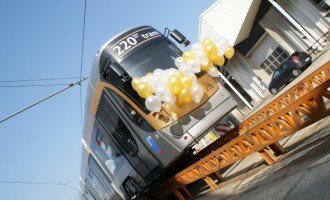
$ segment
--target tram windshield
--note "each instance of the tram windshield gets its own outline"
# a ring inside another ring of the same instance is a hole
[[[129,56],[123,60],[120,64],[126,69],[131,76],[136,76],[141,77],[145,75],[150,72],[152,72],[159,67],[161,69],[176,68],[175,62],[175,58],[180,56],[178,52],[174,48],[174,47],[164,40],[160,41],[156,42],[149,45],[139,51],[135,52],[133,55]]]

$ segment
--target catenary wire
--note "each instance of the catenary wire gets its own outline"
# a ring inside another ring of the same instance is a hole
[[[61,77],[57,78],[49,78],[33,79],[26,79],[10,80],[0,80],[0,83],[8,83],[23,82],[31,82],[46,81],[61,80],[68,80],[77,79],[81,79],[81,77]]]
[[[47,185],[60,186],[64,186],[70,188],[72,190],[79,191],[79,189],[69,184],[71,183],[69,182],[62,183],[58,182],[42,182],[26,181],[8,181],[0,180],[0,184],[15,184],[32,185]]]
[[[57,84],[37,84],[21,85],[0,85],[0,88],[19,88],[34,87],[44,87],[57,86],[70,85],[67,83],[59,83]]]
[[[36,102],[29,106],[25,107],[25,108],[18,111],[8,116],[1,120],[0,119],[0,124],[19,114],[39,104],[59,94],[70,88],[71,88],[76,85],[79,84],[84,81],[88,79],[90,77],[86,77],[74,83],[69,84],[66,88],[60,90]]]
[[[80,80],[82,80],[83,63],[84,47],[85,32],[86,18],[87,4],[87,0],[84,0],[84,8],[83,23],[82,34],[81,49],[80,66]],[[81,129],[83,126],[82,107],[82,88],[81,84],[79,84],[79,88],[80,108],[80,113]]]

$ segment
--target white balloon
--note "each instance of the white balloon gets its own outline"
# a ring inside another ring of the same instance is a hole
[[[175,64],[179,69],[184,63],[184,62],[182,58],[183,57],[177,57],[175,60]]]
[[[169,77],[174,76],[172,75],[177,75],[178,74],[178,70],[174,68],[169,68],[168,70],[167,68],[167,73]]]
[[[176,100],[176,96],[172,94],[171,93],[171,97],[169,102],[167,102],[168,105],[173,106],[174,105]]]
[[[207,74],[211,76],[212,77],[219,77],[219,72],[216,67],[212,66],[212,68],[211,66],[207,72]]]
[[[161,100],[156,96],[152,95],[148,97],[147,96],[145,103],[147,109],[153,112],[159,112],[161,108]]]
[[[153,72],[153,76],[159,76],[163,74],[164,70],[162,69],[157,68],[157,70],[156,68]]]
[[[154,72],[150,82],[150,85],[154,87],[157,85],[155,84],[161,83],[162,79],[162,76],[158,74],[154,74]]]
[[[195,60],[191,60],[189,61],[188,61],[186,65],[189,66],[190,69],[192,69],[191,71],[194,73],[198,73],[202,70],[201,69],[199,61]]]
[[[227,40],[223,38],[219,38],[221,39],[217,40],[217,42],[215,43],[218,49],[218,52],[219,50],[224,52],[228,46],[229,44]]]
[[[200,103],[201,100],[203,96],[203,92],[204,93],[202,88],[197,84],[193,84],[192,87],[192,100],[196,103]]]
[[[166,102],[166,103],[171,101],[171,96],[172,94],[169,88],[163,84],[157,84],[155,87],[155,95],[159,98],[160,98],[161,101]]]
[[[161,78],[160,82],[163,84],[167,84],[170,76],[169,75],[169,69],[165,69],[167,70],[164,70],[163,75],[162,73],[160,80]]]
[[[195,83],[197,83],[197,78],[195,74],[190,72],[186,73],[184,73],[185,75],[191,77],[192,78],[192,82]]]
[[[190,65],[186,64],[182,66],[178,69],[184,73],[194,73],[194,70]]]
[[[220,49],[218,49],[217,55],[221,57],[224,55],[225,51],[226,50]]]
[[[200,63],[202,65],[207,65],[209,60],[204,54],[203,56],[199,57]]]
[[[204,50],[202,44],[198,43],[194,43],[191,48],[192,51],[197,52],[203,52]]]
[[[149,83],[150,79],[148,76],[144,76],[142,77],[141,77],[140,81],[141,79],[141,82]]]

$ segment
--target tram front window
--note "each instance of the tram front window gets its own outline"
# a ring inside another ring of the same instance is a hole
[[[138,51],[124,59],[120,64],[127,70],[129,74],[133,76],[137,76],[141,77],[150,72],[152,72],[157,68],[163,69],[172,68],[176,68],[175,62],[175,58],[181,55],[176,51],[180,51],[164,40],[152,44]]]

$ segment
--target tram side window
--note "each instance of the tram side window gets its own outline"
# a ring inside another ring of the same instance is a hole
[[[136,142],[134,138],[129,130],[126,126],[124,122],[111,105],[111,100],[107,97],[106,97],[103,92],[100,102],[99,107],[97,114],[97,118],[111,136],[127,154],[131,156],[135,156],[136,155],[138,151],[138,147]]]
[[[102,200],[110,200],[110,196],[95,174],[91,169],[89,172],[90,182],[94,189],[98,195]]]
[[[103,163],[111,174],[113,175],[114,177],[124,162],[125,158],[124,157],[111,139],[107,138],[104,134],[103,136],[102,132],[99,130],[96,131],[95,143],[95,147],[94,152]]]
[[[134,123],[135,124],[143,130],[148,132],[152,132],[155,131],[153,127],[134,109],[131,105],[115,92],[109,89],[107,89],[107,93],[108,92],[113,96],[116,103],[116,104],[120,106],[120,107],[125,113]]]

